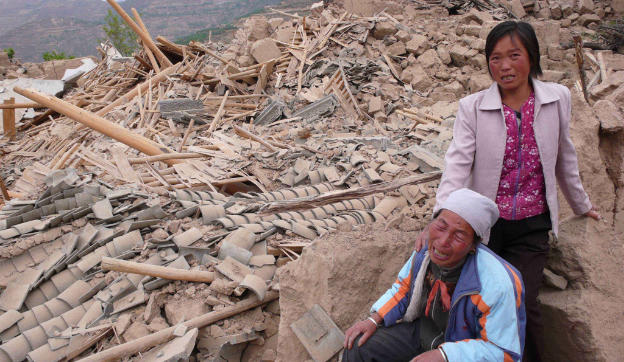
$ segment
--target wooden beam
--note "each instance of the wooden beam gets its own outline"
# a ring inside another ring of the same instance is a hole
[[[20,87],[14,87],[15,92],[39,103],[88,127],[150,156],[174,153],[173,151],[147,138],[132,132],[125,128],[117,124],[111,122],[97,115],[50,95],[45,94],[33,89],[24,89]],[[184,161],[173,159],[163,161],[170,165],[176,164]]]
[[[45,108],[44,106],[37,103],[17,103],[9,104],[5,102],[5,104],[0,104],[0,109],[16,109],[25,108],[23,109],[30,108]]]
[[[148,79],[143,83],[136,86],[133,90],[118,98],[113,102],[96,113],[99,116],[103,116],[116,107],[122,104],[127,103],[136,97],[141,91],[141,95],[147,91],[151,91],[150,84],[150,80]],[[153,87],[166,80],[169,75],[173,73],[176,68],[180,63],[169,67],[163,70],[151,78],[151,86]]]
[[[2,178],[0,175],[0,189],[2,193],[4,200],[7,202],[11,200],[11,198],[8,191],[3,179]]]
[[[162,278],[170,280],[175,280],[195,282],[210,283],[214,280],[214,272],[191,270],[179,269],[143,263],[139,263],[107,257],[103,257],[101,264],[102,269],[149,276]]]
[[[162,155],[145,157],[128,159],[130,164],[139,164],[147,162],[152,162],[163,161],[173,159],[187,159],[204,158],[209,157],[203,154],[193,153],[173,153],[171,154],[166,154]]]
[[[340,201],[359,198],[378,193],[394,191],[403,186],[423,183],[440,179],[442,175],[442,171],[437,171],[424,174],[416,175],[397,180],[390,181],[373,184],[367,186],[352,188],[344,190],[335,190],[318,195],[274,202],[266,204],[260,208],[260,215],[266,215],[289,211],[306,210]]]
[[[14,141],[16,136],[15,119],[15,108],[7,108],[3,110],[3,128],[4,136],[8,138],[10,141]],[[15,98],[11,98],[4,101],[4,105],[15,105]]]
[[[155,54],[158,59],[164,66],[169,67],[173,65],[166,56],[158,48],[153,41],[131,18],[121,7],[115,0],[106,0],[113,8],[141,39],[146,46]]]
[[[174,332],[178,326],[176,325],[157,332],[131,341],[108,349],[81,359],[81,362],[93,362],[118,361],[126,357],[146,350],[158,345],[163,344],[174,338]],[[201,328],[216,322],[243,312],[262,305],[278,298],[280,293],[274,291],[270,291],[265,296],[263,300],[259,300],[255,295],[232,306],[223,308],[222,310],[205,314],[182,323],[190,329],[197,328]]]

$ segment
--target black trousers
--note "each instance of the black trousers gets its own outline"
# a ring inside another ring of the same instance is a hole
[[[342,357],[342,362],[408,362],[424,351],[420,346],[419,319],[414,322],[401,322],[389,327],[379,327],[373,335],[360,347],[357,346],[361,335],[355,339],[352,349],[344,349]]]
[[[515,267],[521,273],[525,287],[525,304],[527,320],[526,325],[526,337],[523,358],[523,362],[542,362],[542,358],[544,345],[542,316],[537,299],[543,276],[543,271],[547,261],[550,248],[549,243],[549,232],[552,228],[550,216],[548,212],[525,219],[512,221],[499,218],[491,230],[490,239],[488,246],[491,250]]]

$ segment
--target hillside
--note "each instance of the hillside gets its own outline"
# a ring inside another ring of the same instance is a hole
[[[16,51],[16,56],[24,61],[41,61],[42,54],[47,51],[54,50],[77,56],[96,55],[97,39],[103,36],[102,27],[106,13],[110,7],[106,2],[99,0],[25,0],[17,2],[0,2],[0,49],[12,46]],[[228,24],[237,19],[262,10],[267,6],[280,4],[281,0],[181,0],[173,2],[164,0],[128,0],[119,4],[130,13],[130,8],[135,8],[140,12],[145,23],[152,36],[162,35],[172,40],[185,37],[201,30],[216,27],[223,24]],[[302,1],[284,1],[284,3],[295,3],[299,5]],[[313,1],[303,1],[309,4]]]

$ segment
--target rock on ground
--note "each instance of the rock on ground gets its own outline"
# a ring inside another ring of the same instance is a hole
[[[288,264],[280,270],[280,304],[281,314],[277,355],[277,361],[302,361],[311,358],[289,326],[299,318],[316,303],[322,306],[341,330],[345,331],[354,323],[368,316],[370,307],[393,283],[398,272],[413,251],[414,241],[419,232],[404,232],[393,229],[381,232],[385,227],[382,223],[362,226],[357,231],[333,233],[319,239],[312,245],[304,249],[302,256],[296,261]]]

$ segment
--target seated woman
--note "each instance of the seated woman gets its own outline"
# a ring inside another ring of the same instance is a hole
[[[396,282],[371,308],[372,315],[366,320],[356,323],[345,334],[343,361],[467,362],[486,361],[499,362],[520,361],[524,345],[525,325],[524,292],[520,274],[510,265],[481,244],[480,240],[498,219],[499,213],[497,206],[492,200],[468,189],[459,189],[450,194],[428,228],[428,248],[414,253],[400,271]]]

